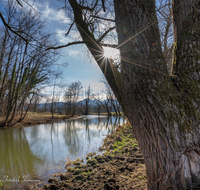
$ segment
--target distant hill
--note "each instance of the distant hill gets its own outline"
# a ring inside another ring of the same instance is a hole
[[[97,100],[95,100],[89,99],[89,106],[91,107],[95,107],[97,104]],[[59,106],[57,107],[64,108],[65,104],[65,102],[54,102]],[[80,105],[84,106],[85,104],[85,99],[82,100],[77,102],[77,105],[82,106]],[[45,105],[45,103],[39,103],[38,106],[39,109],[42,109]],[[50,108],[52,103],[47,103],[47,105],[46,105],[48,109]],[[106,100],[102,101],[102,104],[104,101]]]
[[[104,104],[105,106],[105,102],[108,102],[109,103],[108,106],[111,106],[111,101],[109,99],[101,101],[100,102],[96,100],[89,99],[89,106],[90,112],[96,112],[97,108],[97,105],[100,103],[102,105]],[[56,107],[54,108],[60,109],[56,111],[61,112],[63,112],[65,108],[65,102],[55,102],[54,105],[56,104]],[[85,106],[85,100],[87,99],[82,99],[84,100],[81,100],[76,103],[77,105],[77,107],[81,108],[82,111],[80,112],[84,112]],[[45,103],[41,103],[37,105],[37,107],[40,111],[41,110],[45,108]],[[51,109],[51,104],[53,103],[47,103],[46,105],[46,109],[49,110]],[[102,112],[106,112],[103,107],[101,108]],[[115,111],[113,107],[111,110],[113,112]]]

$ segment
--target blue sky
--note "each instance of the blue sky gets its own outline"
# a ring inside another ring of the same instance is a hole
[[[104,87],[103,83],[100,82],[101,74],[102,73],[100,69],[94,60],[86,57],[86,51],[87,49],[85,45],[76,45],[61,49],[62,56],[57,62],[62,64],[67,62],[68,64],[67,68],[63,67],[61,69],[63,72],[63,80],[68,83],[80,80],[82,84],[85,88],[90,84],[93,91],[93,93],[97,93],[101,91]],[[36,0],[34,4],[30,3],[33,2],[29,0],[28,2],[33,5],[34,9],[41,13],[42,17],[42,21],[46,19],[46,29],[52,33],[55,33],[58,39],[59,45],[63,45],[74,41],[74,39],[81,39],[78,32],[72,32],[70,36],[66,37],[64,36],[67,31],[68,26],[70,23],[70,19],[66,16],[65,11],[59,10],[64,4],[60,3],[55,0]]]

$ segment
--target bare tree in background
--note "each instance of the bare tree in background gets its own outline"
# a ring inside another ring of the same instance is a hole
[[[85,100],[84,98],[85,104],[85,110],[84,115],[88,115],[89,113],[90,104],[89,106],[90,100],[91,95],[92,97],[92,90],[90,86],[90,84],[87,88],[87,90],[86,88],[84,94],[85,92]]]
[[[110,112],[114,110],[116,116],[119,115],[121,115],[120,110],[121,110],[120,106],[121,107],[112,90],[104,76],[102,76],[100,81],[104,84],[106,97],[107,101],[106,99],[106,105],[105,105],[107,112],[109,109],[109,113]]]
[[[106,111],[108,116],[112,115],[111,114],[111,102],[109,98],[108,97],[107,95],[106,98],[106,99],[101,96],[101,95],[98,94],[94,96],[94,98],[96,101],[96,103],[98,107],[98,115],[100,112],[100,110],[103,106],[104,111]]]
[[[38,107],[41,100],[41,97],[39,93],[35,94],[35,95],[32,101],[32,110],[30,111],[37,112],[38,112]]]
[[[158,19],[159,27],[160,31],[161,45],[163,52],[164,57],[167,65],[167,68],[170,75],[172,71],[172,57],[173,51],[174,37],[173,32],[172,13],[172,5],[171,0],[161,0],[156,2],[158,4],[156,8]],[[155,43],[154,45],[156,45]]]
[[[65,89],[64,97],[63,97],[65,101],[65,115],[67,116],[71,115],[73,117],[75,114],[77,106],[77,102],[79,98],[81,93],[82,93],[82,89],[83,87],[80,81],[76,81],[78,82],[73,82],[69,84],[66,90]]]
[[[49,103],[50,105],[50,100],[51,100],[49,95],[47,94],[46,93],[43,97],[45,102],[44,104],[44,108],[43,111],[45,112],[50,111],[48,105]]]

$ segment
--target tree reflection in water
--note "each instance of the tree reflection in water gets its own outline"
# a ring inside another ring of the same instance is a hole
[[[97,151],[102,144],[105,135],[113,133],[117,125],[122,124],[124,120],[121,118],[100,116],[102,117],[94,116],[87,116],[87,117],[69,121],[51,124],[41,125],[37,126],[20,128],[4,130],[0,130],[0,180],[6,174],[12,177],[25,175],[29,176],[31,174],[40,175],[44,175],[44,171],[46,171],[45,175],[50,175],[56,171],[54,170],[44,170],[56,165],[63,159],[69,158],[72,160],[78,157],[83,158],[88,152]]]
[[[31,172],[33,174],[35,174],[35,164],[40,165],[42,166],[44,163],[44,159],[39,158],[39,157],[32,152],[31,148],[31,144],[29,144],[24,128],[20,128],[16,129],[0,130],[0,179],[3,180],[4,176],[7,175],[11,177],[11,175],[16,177],[17,176],[27,175]]]

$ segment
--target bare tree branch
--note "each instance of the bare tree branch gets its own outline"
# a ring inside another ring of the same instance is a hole
[[[26,1],[24,0],[22,1],[25,3],[30,7],[31,7],[35,12],[40,13],[33,7],[34,3],[33,1],[32,5]]]
[[[84,6],[80,5],[81,9],[84,10],[89,10],[87,11],[93,12],[98,3],[99,0],[96,0],[96,1],[93,7],[91,8],[87,6]]]
[[[28,5],[30,7],[36,12],[38,12],[33,6],[26,1],[25,0],[21,0]],[[23,7],[23,6],[19,0],[16,0],[18,4],[22,7]]]
[[[22,7],[24,6],[18,1],[20,0],[16,0],[18,4]]]
[[[112,19],[104,18],[94,15],[92,15],[90,16],[98,19],[101,19],[107,21],[116,22],[116,21]]]
[[[161,9],[167,6],[172,4],[173,3],[169,3],[164,5],[163,6],[158,8],[156,6],[156,11],[159,11],[159,13]]]
[[[94,3],[93,11],[97,5],[99,0],[96,0],[95,5]]]
[[[67,36],[68,36],[71,30],[71,29],[73,26],[75,22],[73,20],[73,22],[69,28],[66,34],[64,35]]]
[[[98,42],[101,42],[103,39],[108,33],[116,28],[116,26],[109,28],[98,40]]]
[[[106,0],[102,0],[102,5],[104,12],[106,12],[105,7],[104,1]]]
[[[6,22],[1,12],[0,13],[0,17],[5,27],[6,27],[13,33],[17,35],[21,38],[27,43],[28,43],[28,40],[26,39],[17,32],[19,31],[14,31]]]
[[[88,42],[84,41],[75,41],[77,42],[72,42],[65,45],[63,45],[55,47],[50,47],[45,50],[55,49],[59,49],[70,46],[80,44],[84,44]]]

